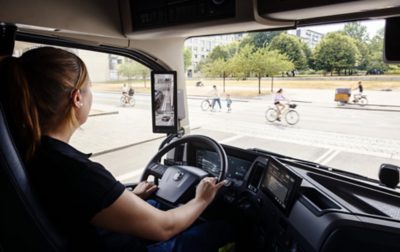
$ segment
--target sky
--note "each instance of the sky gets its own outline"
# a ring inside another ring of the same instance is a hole
[[[363,25],[367,26],[367,30],[369,34],[369,37],[372,38],[376,33],[379,29],[385,26],[385,21],[383,20],[371,20],[367,21],[361,21],[360,23]],[[343,29],[343,28],[345,24],[341,23],[342,24],[333,24],[329,25],[313,26],[307,27],[308,29],[325,34],[325,33],[330,32],[331,32]]]

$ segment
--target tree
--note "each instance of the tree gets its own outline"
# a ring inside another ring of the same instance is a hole
[[[343,30],[345,34],[361,42],[365,42],[364,43],[368,42],[369,38],[368,32],[367,31],[367,27],[359,22],[350,22],[352,23],[348,23],[344,26]]]
[[[225,78],[230,74],[231,70],[230,62],[228,62],[222,58],[220,58],[211,62],[210,62],[204,66],[203,70],[205,75],[209,77],[222,77],[223,79],[223,92],[225,92]]]
[[[145,66],[137,62],[133,61],[131,62],[126,62],[120,65],[118,69],[119,74],[128,78],[128,82],[131,82],[132,78],[133,77],[137,77],[141,78],[144,82],[144,86],[146,89],[146,81],[147,79],[150,75],[150,70]]]
[[[214,47],[212,51],[211,51],[207,57],[208,58],[213,61],[219,59],[227,60],[229,58],[229,54],[227,48],[228,47],[219,46],[215,46],[217,47]]]
[[[344,34],[345,34],[353,38],[360,53],[360,61],[358,65],[359,70],[360,69],[366,69],[369,63],[370,59],[370,52],[367,44],[369,41],[369,36],[367,31],[367,27],[359,22],[351,22],[353,23],[348,23],[344,26],[343,30]]]
[[[135,67],[132,63],[124,63],[120,65],[119,64],[118,70],[118,74],[127,78],[129,83],[131,80],[135,75],[136,74]]]
[[[354,39],[342,33],[338,32],[333,32],[327,34],[317,46],[315,49],[314,57],[315,57],[316,68],[319,69],[324,70],[331,73],[335,70],[340,74],[342,70],[347,69],[351,69],[357,66],[360,56],[360,54],[356,46]]]
[[[383,39],[384,41],[383,29],[377,33],[371,40],[368,46],[370,53],[370,59],[369,63],[366,68],[367,71],[372,70],[387,71],[389,66],[383,62]]]
[[[223,60],[228,61],[236,54],[239,49],[239,43],[236,41],[226,45],[214,47],[212,51],[210,52],[206,58],[202,59],[201,60],[198,65],[198,69],[196,70],[200,70],[203,73],[208,72],[207,68],[215,61],[222,58]]]
[[[188,67],[192,64],[192,56],[191,52],[188,48],[184,48],[184,70],[186,71]]]
[[[268,48],[271,50],[278,50],[282,54],[287,55],[288,59],[294,63],[295,69],[302,70],[307,69],[308,67],[306,55],[304,51],[304,47],[301,42],[300,39],[295,36],[284,33],[280,33],[279,35],[273,38]]]
[[[290,62],[286,55],[284,55],[275,50],[271,51],[265,48],[260,48],[252,54],[252,59],[253,63],[252,70],[257,75],[258,79],[258,93],[261,94],[261,78],[265,76],[271,77],[271,91],[273,91],[273,76],[281,72],[285,72],[290,70],[294,68],[294,63]]]
[[[268,46],[273,38],[281,33],[283,33],[279,31],[274,31],[270,32],[257,32],[249,33],[248,36],[244,37],[240,44],[240,47],[243,47],[248,44],[252,45],[257,48],[260,48]]]
[[[252,45],[246,45],[237,52],[232,58],[230,62],[232,74],[239,79],[249,77],[253,69],[253,59],[252,55],[255,50],[254,46]]]

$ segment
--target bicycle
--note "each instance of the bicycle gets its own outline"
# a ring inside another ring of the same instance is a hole
[[[364,106],[368,104],[368,100],[366,96],[367,95],[359,94],[354,94],[353,103],[355,104],[359,104],[360,106]]]
[[[297,106],[297,104],[292,103],[285,106],[285,108],[281,113],[282,117],[284,115],[285,120],[288,124],[292,125],[297,124],[300,118],[299,114],[295,109]],[[268,108],[265,113],[265,117],[269,122],[273,122],[277,120],[278,120],[278,112],[276,107],[272,107],[272,106]]]
[[[210,100],[210,98],[207,98],[203,100],[200,105],[202,110],[205,111],[210,110],[208,109],[212,109],[212,104]]]
[[[120,101],[123,106],[127,105],[134,106],[135,104],[135,100],[133,96],[131,96],[123,94],[120,99]]]

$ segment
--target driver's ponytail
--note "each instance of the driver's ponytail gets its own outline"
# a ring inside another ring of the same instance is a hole
[[[41,135],[41,130],[39,122],[37,107],[34,100],[31,97],[29,84],[27,80],[25,72],[19,58],[11,57],[7,57],[1,61],[0,73],[2,92],[2,99],[8,122],[14,139],[22,157],[26,161],[30,160],[34,153],[36,148],[40,141]]]

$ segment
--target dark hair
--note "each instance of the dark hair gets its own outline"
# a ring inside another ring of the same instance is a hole
[[[2,60],[0,70],[0,80],[4,93],[2,98],[13,136],[22,155],[25,161],[29,161],[33,156],[43,134],[52,130],[56,127],[63,123],[76,123],[75,113],[71,97],[73,91],[82,89],[88,78],[87,70],[85,65],[79,57],[72,53],[61,49],[50,47],[40,47],[26,52],[19,58],[9,57]]]
[[[281,87],[277,92],[277,93],[281,93],[283,90]]]

